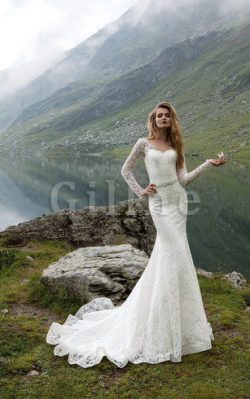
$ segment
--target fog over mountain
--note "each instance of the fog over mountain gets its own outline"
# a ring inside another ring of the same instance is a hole
[[[53,118],[58,118],[61,114],[66,112],[67,104],[70,97],[70,107],[79,105],[80,110],[100,95],[111,82],[152,61],[161,54],[164,49],[189,39],[193,39],[214,30],[226,30],[233,26],[246,21],[249,17],[250,3],[242,0],[237,2],[230,0],[219,2],[215,0],[178,0],[174,2],[162,0],[156,2],[149,0],[140,0],[117,20],[102,29],[80,44],[64,54],[59,62],[40,76],[28,84],[25,88],[6,98],[0,102],[0,120],[2,133],[10,126],[20,126],[20,122],[28,120],[33,113],[32,104],[36,110],[43,109],[42,101],[61,104],[59,113],[52,107]],[[4,82],[4,78],[0,76],[0,81]]]
[[[105,27],[105,31],[104,38],[121,28],[123,24],[134,26],[139,23],[141,25],[152,25],[151,29],[155,29],[154,24],[158,22],[154,20],[153,16],[159,16],[163,11],[166,24],[169,24],[172,18],[177,18],[186,19],[187,15],[193,14],[195,8],[195,12],[198,12],[199,7],[207,8],[204,15],[208,13],[208,7],[212,6],[217,13],[224,18],[228,15],[234,20],[238,14],[245,18],[246,9],[249,9],[249,2],[245,0],[225,0],[218,2],[208,2],[204,0],[188,0],[178,1],[159,0],[156,2],[149,0],[141,0],[128,10],[122,17]],[[10,68],[0,71],[0,99],[4,99],[8,94],[24,86],[44,72],[44,70],[51,68],[63,58],[67,57],[67,52],[63,55],[62,51],[57,49],[55,43],[54,48],[50,43],[50,47],[43,48],[39,51],[45,56],[38,62],[29,62],[20,66]],[[91,36],[91,40],[86,40],[85,44],[95,50],[97,45],[96,40],[99,40],[101,34]],[[198,26],[193,26],[194,34],[196,29],[201,29],[202,25],[202,19]],[[53,41],[53,37],[50,41]]]

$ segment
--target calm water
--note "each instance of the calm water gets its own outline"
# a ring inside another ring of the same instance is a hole
[[[105,205],[128,199],[128,188],[120,173],[122,161],[102,158],[97,156],[86,156],[78,159],[67,160],[58,158],[50,160],[21,159],[1,160],[0,177],[1,188],[0,193],[0,229],[3,230],[9,226],[66,208],[77,209],[91,205]],[[220,168],[214,168],[186,187],[190,201],[189,205],[188,226],[188,237],[195,265],[210,271],[220,271],[227,272],[237,270],[250,278],[249,239],[249,200],[250,196],[249,179],[249,171],[246,166],[232,163]],[[135,169],[135,175],[142,186],[147,186],[148,180],[143,161]],[[203,161],[188,159],[187,162],[189,171]],[[195,198],[196,204],[192,202]]]

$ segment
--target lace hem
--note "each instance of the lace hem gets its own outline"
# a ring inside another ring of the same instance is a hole
[[[175,351],[173,354],[168,351],[164,353],[157,353],[154,355],[150,354],[150,355],[145,354],[143,350],[139,350],[136,354],[132,354],[129,350],[125,348],[115,355],[107,352],[104,347],[97,345],[96,351],[93,353],[87,353],[84,355],[76,351],[70,351],[69,347],[64,343],[59,341],[62,335],[66,336],[64,328],[65,324],[70,326],[75,324],[79,319],[71,315],[70,314],[63,326],[58,323],[52,323],[46,339],[47,344],[56,345],[54,349],[54,355],[61,357],[68,355],[68,363],[72,365],[75,364],[83,368],[91,367],[100,363],[105,356],[110,362],[114,363],[117,367],[122,368],[126,366],[129,362],[133,364],[145,363],[154,364],[160,363],[166,361],[174,362],[174,363],[182,361],[182,356],[184,355],[197,353],[208,350],[212,348],[211,342],[214,338],[211,326],[208,321],[207,324],[210,340],[199,341],[199,343],[184,345],[181,351]]]

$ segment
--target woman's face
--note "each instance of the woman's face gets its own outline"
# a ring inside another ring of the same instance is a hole
[[[156,119],[155,117],[156,124],[158,128],[171,127],[170,115],[170,111],[168,109],[164,108],[158,108],[156,112]]]

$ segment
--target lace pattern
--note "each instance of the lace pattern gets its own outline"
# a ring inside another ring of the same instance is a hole
[[[122,167],[121,173],[128,185],[131,189],[137,196],[141,198],[141,195],[144,190],[138,183],[134,177],[132,171],[136,164],[137,159],[144,158],[147,152],[151,149],[164,153],[168,151],[161,151],[153,147],[151,143],[150,144],[146,138],[140,138],[135,144],[131,152]],[[187,171],[186,162],[184,158],[184,165],[182,169],[177,169],[176,174],[180,183],[185,186],[197,178],[207,170],[213,166],[211,162],[207,159],[206,161],[190,172]]]
[[[138,197],[141,197],[141,195],[144,190],[138,183],[131,172],[135,165],[137,160],[138,159],[143,157],[145,153],[145,140],[141,139],[139,139],[134,146],[131,152],[122,167],[121,172],[122,175],[125,180],[131,189],[135,192]]]
[[[180,182],[183,186],[185,186],[197,178],[201,175],[207,170],[213,167],[213,165],[207,158],[207,160],[192,171],[191,172],[187,172],[186,163],[184,159],[184,165],[182,169],[178,170],[177,171],[177,175]]]
[[[115,354],[108,353],[103,346],[98,346],[94,352],[88,353],[83,354],[79,351],[73,351],[64,343],[60,342],[60,338],[64,336],[63,326],[57,323],[52,323],[47,338],[47,344],[56,345],[54,349],[54,355],[61,357],[68,355],[68,363],[72,365],[76,364],[83,368],[92,367],[100,363],[105,356],[118,367],[121,368],[125,367],[129,362],[133,364],[145,363],[156,364],[166,361],[175,362],[182,362],[182,355],[192,354],[211,349],[212,347],[211,342],[214,338],[211,326],[209,322],[207,322],[207,329],[209,334],[210,340],[207,340],[205,346],[203,338],[198,341],[187,339],[184,342],[180,350],[176,350],[172,353],[167,350],[163,351],[160,349],[151,353],[146,353],[143,348],[137,349],[135,353],[131,353],[128,349],[123,349],[121,354],[118,347],[118,352]],[[64,325],[73,325],[78,321],[71,319],[75,317],[71,315],[67,320]]]

